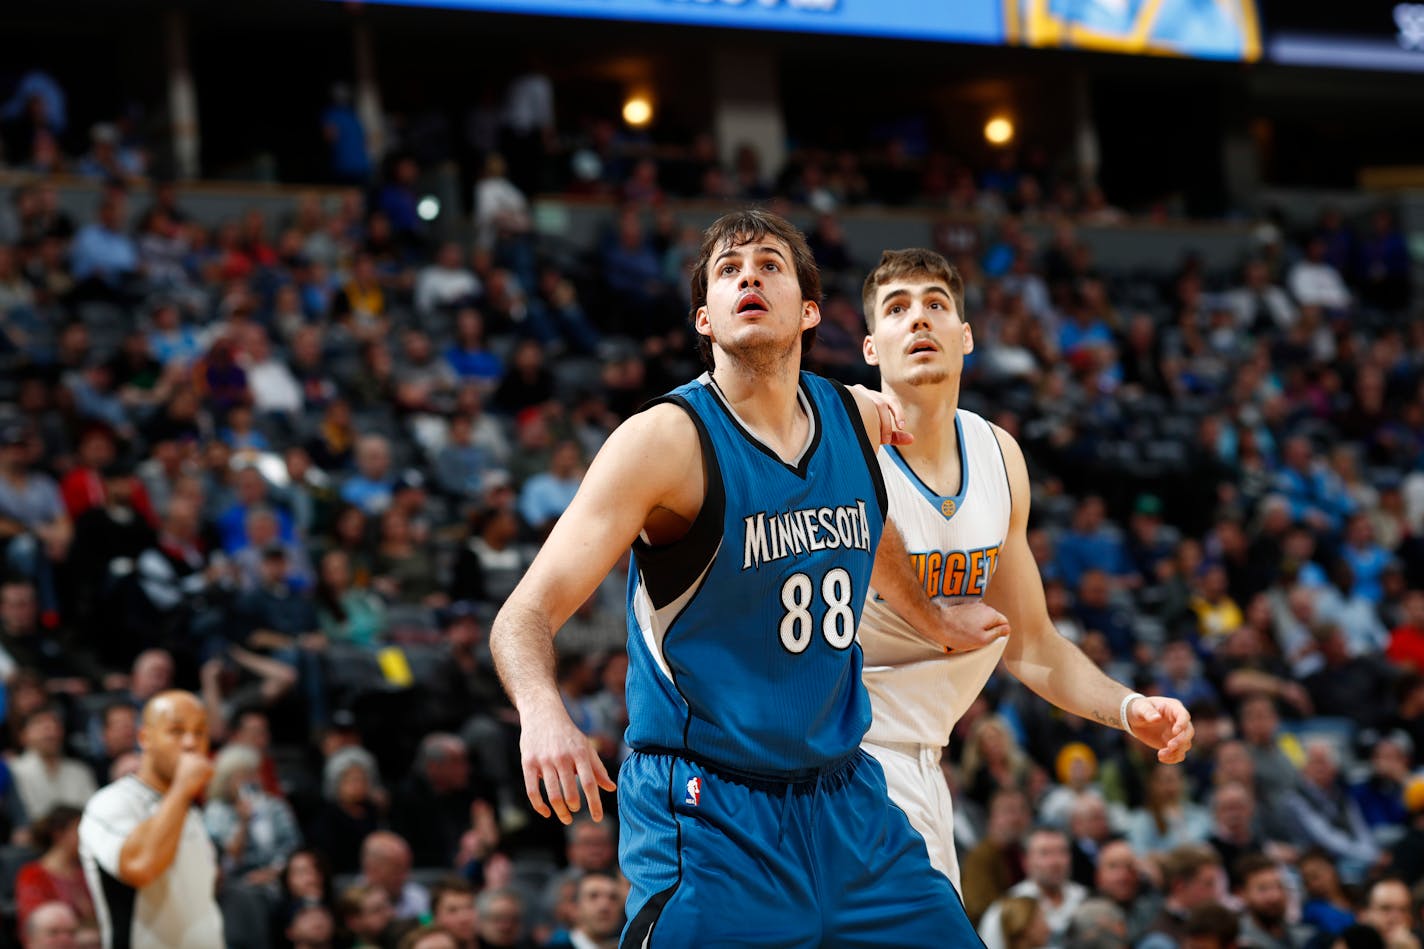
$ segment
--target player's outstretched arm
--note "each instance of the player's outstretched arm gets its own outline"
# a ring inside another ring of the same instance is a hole
[[[1027,541],[1030,486],[1022,451],[1011,436],[996,427],[994,431],[1003,449],[1013,500],[1009,532],[985,601],[1003,612],[1013,629],[1003,657],[1008,671],[1047,701],[1064,710],[1113,728],[1121,728],[1157,751],[1163,763],[1180,763],[1191,746],[1193,729],[1189,714],[1179,701],[1162,697],[1138,697],[1127,687],[1111,679],[1075,645],[1062,637],[1053,625],[1046,606],[1041,577]]]
[[[649,524],[695,518],[705,488],[698,437],[692,422],[680,408],[664,404],[634,417],[615,430],[591,465],[571,505],[559,519],[528,571],[505,603],[491,627],[490,644],[498,675],[520,715],[522,764],[526,790],[535,811],[546,817],[553,813],[566,825],[580,808],[580,787],[596,820],[603,816],[597,788],[615,788],[587,737],[575,727],[564,706],[555,681],[554,634],[597,587],[626,548]],[[542,780],[548,803],[539,789]]]
[[[1010,634],[1010,626],[1002,613],[978,599],[953,603],[929,597],[914,570],[902,536],[893,520],[887,520],[876,555],[871,582],[876,593],[920,635],[949,652],[965,651],[979,648]]]

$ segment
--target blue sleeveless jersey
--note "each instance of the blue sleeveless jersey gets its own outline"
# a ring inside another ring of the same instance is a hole
[[[862,657],[855,635],[888,505],[880,469],[851,395],[837,383],[802,372],[798,397],[811,422],[809,440],[794,464],[785,463],[743,425],[708,374],[662,398],[687,410],[698,429],[707,481],[706,499],[689,532],[677,542],[656,548],[636,541],[630,568],[628,601],[629,651],[627,742],[636,750],[669,752],[739,772],[778,778],[802,775],[853,754],[870,724],[870,702],[861,681]]]

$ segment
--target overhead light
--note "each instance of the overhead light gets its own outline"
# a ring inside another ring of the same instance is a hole
[[[439,215],[441,207],[438,199],[431,195],[427,195],[419,200],[416,207],[416,212],[420,219],[427,222],[432,221]]]
[[[1015,132],[1014,125],[1009,118],[1002,116],[995,116],[988,121],[984,128],[984,137],[991,144],[998,146],[1006,145],[1013,139]]]
[[[652,103],[645,95],[633,95],[623,105],[622,114],[624,121],[629,125],[636,128],[646,127],[652,121],[653,111]]]

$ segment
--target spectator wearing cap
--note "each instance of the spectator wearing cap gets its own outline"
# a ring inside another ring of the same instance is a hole
[[[358,746],[339,749],[329,757],[323,767],[322,803],[311,822],[312,842],[330,861],[333,873],[348,874],[359,871],[361,842],[371,834],[387,826],[386,810],[389,802],[381,783],[376,761],[367,749]]]
[[[545,536],[572,501],[584,474],[584,467],[580,450],[576,442],[564,439],[555,445],[547,470],[532,476],[524,483],[519,496],[519,514],[540,538]]]
[[[1143,584],[1152,585],[1158,581],[1159,566],[1171,557],[1180,539],[1180,532],[1164,523],[1162,502],[1158,496],[1151,494],[1143,494],[1136,499],[1129,519],[1128,532],[1125,541],[1127,556]]]
[[[263,550],[259,572],[259,585],[239,596],[232,608],[230,622],[230,637],[251,651],[265,653],[297,673],[306,700],[309,723],[315,727],[323,726],[326,718],[326,681],[321,656],[327,645],[326,638],[321,634],[313,600],[295,591],[290,581],[286,548],[274,543]]]
[[[359,507],[369,515],[379,515],[390,505],[393,483],[391,472],[391,448],[386,438],[380,435],[361,435],[355,447],[356,474],[347,479],[340,491],[341,499]]]
[[[245,541],[233,554],[232,561],[236,570],[238,587],[243,591],[255,589],[262,583],[262,561],[272,549],[280,550],[285,557],[286,579],[294,592],[304,593],[311,588],[313,581],[313,570],[304,544],[295,536],[285,540],[282,535],[282,522],[275,507],[257,506],[248,510],[245,518],[246,534]]]

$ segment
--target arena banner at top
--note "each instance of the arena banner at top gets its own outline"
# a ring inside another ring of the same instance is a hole
[[[733,28],[758,29],[987,44],[1005,44],[1231,60],[1259,59],[1261,45],[1255,0],[380,0],[385,3],[554,16],[642,21]]]

